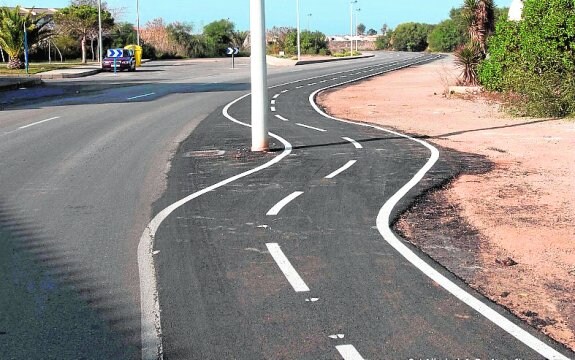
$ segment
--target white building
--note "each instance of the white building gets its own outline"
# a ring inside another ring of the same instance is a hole
[[[511,4],[508,16],[509,20],[518,21],[522,20],[522,14],[524,3],[523,5],[523,0],[513,0],[512,4]]]

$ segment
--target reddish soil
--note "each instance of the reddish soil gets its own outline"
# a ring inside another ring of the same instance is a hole
[[[458,72],[451,57],[434,63],[411,68],[319,95],[318,102],[336,117],[379,124],[408,133],[430,136],[432,142],[442,147],[483,156],[493,163],[492,170],[482,174],[462,174],[445,187],[429,194],[399,219],[396,230],[487,297],[509,309],[518,316],[575,351],[575,180],[575,122],[571,120],[513,118],[501,112],[499,105],[483,96],[473,96],[466,99],[447,95],[449,84],[454,84]]]

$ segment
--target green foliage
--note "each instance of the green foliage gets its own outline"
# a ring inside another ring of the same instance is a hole
[[[516,23],[500,20],[495,35],[489,42],[489,58],[480,65],[479,72],[480,81],[487,89],[507,92],[516,94],[514,106],[520,113],[535,116],[566,116],[575,114],[575,30],[575,3],[571,0],[526,0],[524,4],[523,21]]]
[[[483,57],[481,49],[479,44],[470,42],[470,43],[464,45],[457,48],[454,54],[455,56],[455,64],[462,69],[461,80],[461,84],[467,86],[476,86],[478,82],[477,77],[477,68]]]
[[[364,35],[366,31],[366,27],[363,23],[359,23],[361,24],[357,25],[356,31],[357,35]]]
[[[430,50],[437,52],[452,52],[459,46],[463,44],[467,41],[465,34],[453,19],[448,19],[436,25],[429,35],[428,40]]]
[[[411,22],[409,23],[404,23],[397,26],[393,33],[392,44],[393,49],[399,51],[408,51],[417,52],[426,50],[428,46],[427,39],[434,26],[431,25]]]
[[[226,50],[232,43],[233,36],[235,29],[234,23],[225,19],[215,21],[205,26],[204,29],[203,34],[205,38],[207,47],[214,56],[225,56]]]
[[[125,22],[116,24],[109,35],[111,39],[111,48],[120,48],[130,44],[136,44],[137,40],[137,33],[132,24]]]
[[[376,49],[379,50],[388,50],[392,48],[392,40],[394,32],[391,30],[386,28],[386,30],[385,34],[377,37],[376,42]]]
[[[313,32],[307,31],[302,31],[300,34],[300,42],[302,54],[315,55],[319,54],[320,52],[329,54],[327,38],[322,32],[317,31]],[[297,31],[293,30],[287,33],[285,41],[285,49],[283,50],[286,54],[293,55],[297,54]]]
[[[8,67],[13,69],[22,67],[20,59],[23,53],[24,47],[24,27],[26,27],[28,46],[31,48],[50,35],[51,31],[45,18],[41,16],[32,17],[30,12],[24,16],[20,14],[19,6],[12,9],[3,6],[0,10],[0,45],[10,59],[8,63]]]
[[[369,36],[373,36],[377,35],[377,31],[375,29],[371,28],[367,31],[367,35]]]

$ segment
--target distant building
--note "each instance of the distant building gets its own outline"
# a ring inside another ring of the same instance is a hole
[[[520,21],[522,18],[522,14],[524,5],[523,0],[513,0],[513,1],[510,7],[508,18],[513,21]]]
[[[30,8],[20,7],[20,14],[22,15],[26,15],[30,14],[33,16],[41,15],[48,16],[53,16],[58,10],[59,9],[49,8]]]

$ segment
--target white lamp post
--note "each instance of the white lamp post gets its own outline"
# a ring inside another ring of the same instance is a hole
[[[265,9],[264,0],[250,0],[250,18],[251,40],[251,102],[252,106],[251,113],[252,151],[267,151],[269,148],[269,142],[267,124],[267,119],[269,104],[267,90],[266,46],[265,27]]]
[[[101,8],[101,0],[98,0],[98,18],[99,28],[98,49],[98,54],[99,58],[98,61],[101,67],[102,64],[103,56],[103,49],[102,38],[103,38],[102,33],[102,29]]]
[[[356,39],[356,49],[357,53],[359,51],[358,47],[359,39],[359,31],[358,29],[359,23],[358,21],[359,13],[361,10],[361,8],[357,8],[359,9],[356,9],[356,34],[358,37]]]
[[[308,25],[307,27],[308,31],[311,31],[310,26],[310,21],[313,14],[312,13],[308,13],[310,14],[307,14],[308,18],[308,21],[307,25]]]
[[[137,10],[136,8],[137,14],[137,44],[139,47],[140,43],[140,22],[139,5],[139,0],[137,0],[136,3]]]
[[[301,32],[300,25],[300,0],[296,0],[296,12],[297,22],[296,20],[297,26],[297,51],[298,61],[302,60],[301,59],[301,39],[300,30]]]
[[[350,56],[354,55],[353,54],[353,10],[354,4],[358,3],[358,1],[356,0],[352,1],[350,1]]]

